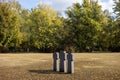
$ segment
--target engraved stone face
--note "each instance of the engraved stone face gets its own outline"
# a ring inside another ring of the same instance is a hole
[[[74,73],[74,60],[73,62],[74,58],[73,60],[73,54],[72,53],[68,53],[67,57],[68,61],[68,73]]]
[[[53,54],[53,70],[55,71],[59,71],[59,54],[60,53],[56,52],[54,53]]]

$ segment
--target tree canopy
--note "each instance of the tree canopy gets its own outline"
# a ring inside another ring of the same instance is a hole
[[[82,52],[103,51],[120,51],[120,22],[119,24],[120,18],[120,1],[118,0],[114,0],[115,5],[114,6],[114,12],[116,15],[116,17],[111,15],[111,13],[107,10],[102,11],[102,6],[97,2],[99,1],[91,0],[83,0],[83,3],[75,3],[70,7],[66,10],[65,14],[67,15],[66,18],[59,16],[59,13],[50,6],[43,4],[38,4],[38,6],[30,10],[23,8],[20,3],[13,0],[6,1],[2,0],[4,1],[0,1],[0,52],[7,52],[5,51],[14,52],[31,52],[29,51],[36,52],[53,52],[53,51],[62,49],[75,51],[78,52]]]

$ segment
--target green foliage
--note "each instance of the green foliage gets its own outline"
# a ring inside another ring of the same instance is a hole
[[[83,0],[82,4],[78,3],[74,3],[70,8],[68,8],[66,12],[67,16],[66,18],[60,17],[57,11],[54,10],[49,6],[42,4],[38,4],[38,6],[37,7],[30,10],[24,8],[23,9],[20,3],[13,0],[6,1],[4,1],[6,0],[0,1],[0,52],[2,52],[2,49],[8,51],[17,50],[18,48],[22,51],[28,51],[26,52],[33,51],[50,52],[54,50],[62,49],[74,51],[85,51],[89,52],[94,51],[120,51],[120,22],[120,1],[118,0],[114,0],[115,5],[114,6],[114,13],[116,13],[116,17],[114,20],[111,14],[108,10],[101,11],[101,7],[98,3],[98,0],[97,1],[93,0]]]
[[[120,0],[114,0],[115,5],[114,9],[114,13],[116,13],[118,19],[119,18],[120,20]]]
[[[22,41],[22,34],[20,33],[20,29],[19,18],[17,12],[16,12],[14,7],[10,6],[12,5],[8,3],[0,3],[0,46],[7,47],[11,47],[16,46],[16,47],[20,45]]]
[[[120,51],[120,0],[114,0],[115,5],[114,6],[114,13],[116,14],[116,18],[113,24],[113,28],[111,29],[113,29],[112,34],[112,39],[111,50],[114,51]]]
[[[68,17],[68,22],[69,20],[68,24],[70,24],[69,28],[71,28],[71,32],[73,32],[69,35],[71,36],[72,34],[72,41],[75,45],[77,49],[78,48],[79,51],[87,51],[85,50],[89,51],[94,50],[95,47],[99,46],[98,41],[99,43],[99,39],[102,29],[103,31],[103,27],[102,26],[104,17],[102,12],[101,11],[101,7],[98,3],[98,2],[93,1],[89,2],[89,0],[84,0],[83,3],[84,4],[75,3],[72,8],[68,9],[66,13],[67,13]]]
[[[59,33],[58,33],[61,28],[62,30],[63,26],[62,19],[57,16],[57,12],[56,11],[52,9],[48,6],[41,4],[39,4],[37,8],[32,9],[30,17],[32,21],[32,23],[30,24],[32,36],[31,37],[33,46],[39,49],[47,49],[51,48],[50,49],[54,48],[58,46],[58,42],[56,41],[60,40],[59,34],[60,35]]]

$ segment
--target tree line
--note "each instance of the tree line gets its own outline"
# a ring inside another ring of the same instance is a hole
[[[115,5],[114,6],[114,13],[117,16],[113,16],[109,11],[110,10],[102,10],[102,6],[97,2],[99,1],[91,0],[92,1],[87,0],[83,0],[83,3],[75,3],[65,11],[66,16],[65,18],[60,16],[59,12],[53,9],[49,6],[44,4],[38,4],[38,6],[30,10],[23,8],[20,3],[13,0],[6,1],[2,0],[4,1],[0,1],[0,52],[51,52],[62,49],[69,51],[69,50],[77,52],[82,52],[103,51],[112,51],[116,52],[120,51],[120,1],[118,0],[114,0]]]

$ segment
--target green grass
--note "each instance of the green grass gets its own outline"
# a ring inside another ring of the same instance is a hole
[[[120,63],[119,65],[120,59],[120,53],[75,53],[74,55],[75,61],[74,59],[75,65],[75,73],[73,74],[66,74],[57,72],[53,72],[52,67],[53,64],[51,63],[53,62],[52,58],[52,54],[31,54],[27,53],[25,54],[0,54],[0,80],[120,80]]]

